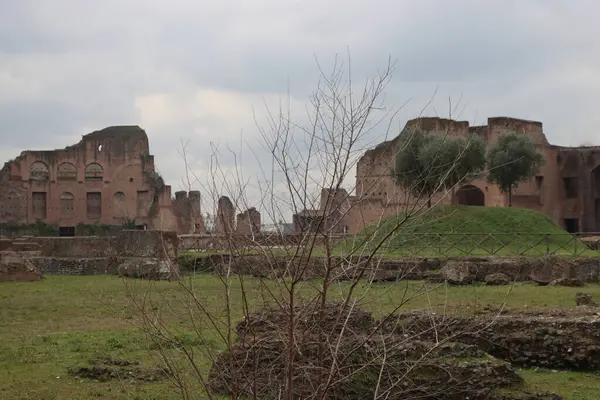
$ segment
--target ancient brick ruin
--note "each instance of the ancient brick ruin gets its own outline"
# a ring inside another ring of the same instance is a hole
[[[76,224],[95,224],[118,225],[133,221],[141,229],[164,229],[184,233],[194,233],[203,231],[199,192],[190,192],[188,199],[171,201],[171,189],[155,170],[154,157],[150,154],[148,137],[145,131],[137,126],[112,126],[83,136],[81,142],[63,149],[40,151],[23,151],[17,158],[6,163],[0,172],[0,222],[16,225],[30,224],[40,221],[59,226],[62,234],[68,236],[73,234]]]
[[[409,120],[401,134],[392,140],[384,142],[365,153],[358,162],[355,194],[351,195],[343,188],[334,194],[324,190],[321,194],[321,204],[319,210],[305,210],[294,215],[294,225],[297,232],[309,226],[316,227],[320,224],[337,232],[345,230],[354,234],[379,219],[399,213],[417,201],[394,183],[390,172],[393,167],[399,136],[415,128],[424,133],[447,133],[452,136],[475,134],[483,138],[488,148],[504,133],[515,132],[529,136],[535,143],[537,148],[544,156],[545,162],[537,176],[529,181],[523,182],[513,192],[512,200],[513,206],[544,212],[567,230],[573,232],[600,232],[600,146],[586,147],[565,147],[552,145],[547,140],[540,122],[504,117],[489,118],[486,126],[470,126],[468,122],[429,117]],[[481,177],[459,188],[455,194],[454,203],[479,206],[508,206],[508,195],[501,193],[497,185],[491,184]],[[433,199],[433,203],[452,204],[452,194],[438,193]]]
[[[245,235],[256,234],[260,233],[261,225],[261,217],[260,212],[257,211],[255,207],[252,207],[247,210],[241,213],[237,214],[236,229],[236,233]]]
[[[215,231],[217,235],[230,235],[234,233],[235,227],[235,207],[231,201],[228,196],[221,196],[218,201],[217,215],[215,223]]]

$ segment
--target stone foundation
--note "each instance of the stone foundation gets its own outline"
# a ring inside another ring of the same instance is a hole
[[[526,281],[536,277],[550,282],[557,279],[570,278],[585,282],[598,282],[600,278],[600,258],[577,258],[552,256],[535,259],[528,258],[474,257],[451,258],[444,260],[427,258],[419,259],[374,259],[370,260],[357,258],[351,259],[336,257],[331,259],[331,265],[335,265],[333,278],[340,281],[353,279],[362,272],[362,278],[374,281],[395,281],[403,279],[417,280],[428,279],[439,281],[447,280],[440,272],[446,266],[452,264],[467,265],[466,272],[469,276],[468,282],[484,282],[489,275],[502,273],[511,281]],[[309,260],[282,256],[267,257],[263,255],[236,255],[214,254],[198,257],[186,262],[185,269],[189,271],[200,271],[220,273],[230,269],[234,273],[274,279],[302,270],[304,280],[316,279],[323,276],[327,259],[320,257],[314,257]]]

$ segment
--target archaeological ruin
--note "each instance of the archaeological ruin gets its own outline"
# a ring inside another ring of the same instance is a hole
[[[6,163],[0,171],[0,223],[14,226],[32,224],[38,221],[59,226],[61,236],[74,236],[77,225],[84,224],[122,225],[133,220],[137,229],[162,229],[185,233],[201,233],[204,229],[200,207],[200,193],[195,191],[188,193],[178,192],[175,201],[171,197],[171,188],[155,170],[154,156],[150,154],[148,137],[145,131],[137,126],[113,126],[84,135],[79,143],[62,149],[38,151],[28,150]]]
[[[342,189],[336,194],[323,189],[321,196],[321,204],[318,210],[303,210],[293,216],[294,229],[298,232],[309,227],[315,228],[319,226],[338,232],[356,233],[377,220],[406,210],[408,206],[415,204],[416,200],[394,183],[390,172],[394,165],[397,144],[401,135],[414,129],[424,133],[446,133],[452,136],[475,134],[483,138],[488,148],[504,133],[515,132],[529,136],[534,141],[539,152],[543,153],[545,161],[535,179],[521,183],[513,192],[512,199],[513,206],[544,212],[569,232],[600,232],[600,146],[567,147],[550,144],[545,136],[541,122],[504,117],[489,118],[486,126],[470,126],[469,122],[433,117],[424,117],[408,121],[400,135],[390,141],[386,141],[365,152],[358,162],[354,195]],[[459,188],[455,193],[454,203],[475,206],[503,207],[508,205],[508,196],[500,191],[497,185],[488,183],[483,176]],[[432,201],[438,204],[452,204],[452,194],[438,193]]]

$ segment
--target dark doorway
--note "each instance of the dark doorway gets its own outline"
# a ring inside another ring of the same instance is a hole
[[[570,233],[578,233],[579,231],[579,220],[577,219],[564,219],[564,222],[565,230]]]
[[[456,193],[456,200],[457,204],[461,205],[478,206],[485,206],[485,196],[482,190],[477,187],[473,185],[465,185],[459,189]]]
[[[59,236],[62,237],[71,237],[75,236],[75,227],[59,227]]]
[[[147,226],[145,225],[136,225],[135,228],[137,230],[147,230]]]

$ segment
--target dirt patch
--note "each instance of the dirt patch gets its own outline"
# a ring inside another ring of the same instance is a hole
[[[168,375],[167,371],[159,368],[148,368],[140,367],[139,363],[116,359],[107,358],[103,360],[92,360],[89,366],[72,367],[68,368],[69,375],[76,377],[99,381],[120,380],[124,379],[151,382],[160,380]]]

